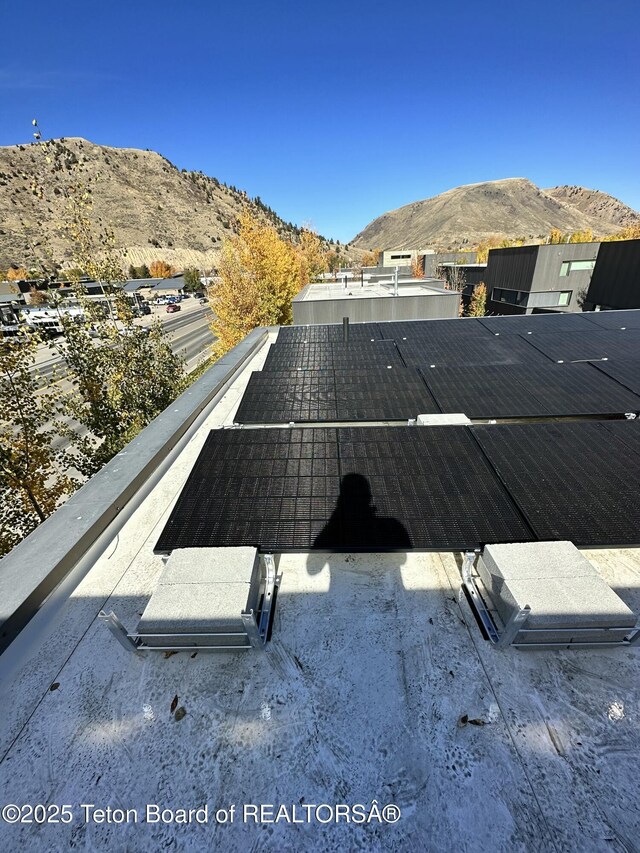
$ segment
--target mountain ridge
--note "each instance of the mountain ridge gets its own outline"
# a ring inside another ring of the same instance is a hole
[[[597,237],[612,234],[629,225],[640,225],[640,214],[613,197],[600,191],[568,186],[542,189],[526,178],[507,178],[502,180],[479,182],[453,188],[430,198],[403,205],[376,218],[353,238],[352,245],[361,248],[429,247],[458,248],[474,245],[495,235],[510,238],[536,239],[547,235],[552,228],[567,232],[591,229]]]
[[[67,138],[47,142],[0,147],[0,269],[12,264],[32,268],[43,255],[65,264],[72,261],[70,245],[64,234],[63,224],[68,221],[67,188],[77,182],[90,189],[92,201],[91,218],[97,229],[108,227],[113,230],[116,244],[123,252],[123,263],[137,265],[163,259],[178,269],[188,266],[208,269],[216,266],[223,238],[233,233],[236,219],[245,209],[274,225],[280,234],[295,235],[299,229],[283,220],[257,197],[253,200],[244,192],[200,172],[181,170],[156,151],[100,145],[79,137]]]

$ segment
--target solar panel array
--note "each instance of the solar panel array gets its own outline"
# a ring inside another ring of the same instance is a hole
[[[405,366],[394,342],[381,340],[375,341],[362,340],[349,342],[285,343],[272,345],[262,370],[269,371],[365,368],[370,366],[381,367]]]
[[[640,545],[640,453],[631,446],[638,442],[639,426],[632,422],[618,422],[615,432],[600,423],[580,423],[479,426],[474,428],[474,433],[505,486],[520,508],[536,536],[539,540],[569,540],[579,547],[598,546]]]
[[[640,394],[640,352],[639,357],[628,361],[621,361],[615,360],[603,362],[597,362],[595,366],[601,371],[614,379],[619,383],[636,394]]]
[[[640,315],[640,311],[410,322],[373,323],[350,326],[348,343],[342,339],[342,326],[283,327],[262,371],[252,374],[235,421],[260,428],[217,430],[210,435],[158,543],[157,550],[211,545],[251,545],[274,551],[321,549],[330,551],[453,550],[479,547],[489,542],[567,539],[582,547],[640,545],[640,420],[622,420],[624,413],[640,414]],[[462,412],[475,419],[523,419],[529,422],[463,427],[378,426],[374,422],[401,421],[435,412]],[[356,420],[358,427],[268,427],[272,424],[324,424]]]
[[[310,429],[212,430],[155,548],[161,554],[175,548],[249,545],[275,551],[323,549],[332,551],[427,550],[465,550],[493,542],[568,540],[581,547],[640,546],[640,425],[629,420],[610,423],[575,422],[459,427],[353,427]]]
[[[212,430],[155,549],[161,553],[175,548],[249,545],[275,551],[322,549],[335,551],[473,548],[486,542],[525,541],[534,536],[465,427],[428,430],[415,427],[388,428],[346,427],[333,429]]]
[[[417,370],[399,367],[389,369],[311,370],[253,373],[236,415],[236,421],[245,424],[368,420],[406,420],[416,417],[416,413],[436,413],[441,412]]]
[[[600,330],[587,334],[571,333],[567,334],[557,333],[545,333],[530,337],[530,343],[551,360],[558,361],[598,360],[607,358],[631,359],[638,356],[640,352],[640,329],[630,329],[626,330]]]

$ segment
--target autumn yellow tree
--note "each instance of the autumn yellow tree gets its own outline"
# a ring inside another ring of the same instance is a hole
[[[640,225],[634,225],[632,226],[628,226],[618,233],[601,238],[603,242],[619,241],[623,240],[640,239]]]
[[[548,241],[549,244],[560,244],[566,241],[565,235],[557,228],[554,228],[549,232]]]
[[[173,269],[165,260],[156,260],[150,264],[149,268],[150,276],[153,278],[170,278],[174,271]]]
[[[579,243],[592,242],[594,238],[592,229],[588,228],[586,230],[573,232],[570,236],[569,243]]]
[[[379,257],[383,249],[376,248],[364,254],[361,262],[363,267],[377,266]]]
[[[492,236],[478,243],[476,250],[476,263],[487,263],[489,251],[494,248],[499,248],[504,241],[500,236]]]
[[[9,268],[6,273],[6,277],[8,281],[16,281],[25,280],[29,277],[26,268]]]
[[[482,282],[474,287],[470,301],[469,308],[467,314],[470,317],[481,317],[485,316],[486,310],[486,285]]]
[[[308,283],[321,274],[327,271],[329,267],[327,254],[319,237],[313,230],[307,228],[303,228],[300,237],[300,241],[297,247],[299,253],[300,259],[302,285]]]
[[[258,220],[246,212],[240,217],[238,233],[224,241],[218,270],[219,282],[209,288],[208,293],[215,319],[211,327],[217,339],[214,345],[214,356],[219,357],[238,343],[250,331],[258,326],[285,325],[292,323],[292,300],[302,285],[301,253],[289,243],[280,238],[273,227]]]
[[[424,277],[424,255],[419,255],[412,261],[412,277],[420,279]]]

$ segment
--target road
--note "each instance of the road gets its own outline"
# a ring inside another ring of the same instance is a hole
[[[201,306],[196,299],[191,298],[183,301],[180,313],[166,314],[166,306],[154,306],[152,315],[143,317],[136,321],[139,325],[148,327],[155,319],[159,318],[170,340],[173,351],[185,360],[187,372],[193,370],[208,353],[214,340],[209,324],[212,318],[212,313],[207,305]],[[39,349],[34,366],[40,377],[48,383],[55,381],[61,383],[63,391],[68,384],[63,380],[67,373],[63,360],[50,345],[42,345]]]
[[[210,352],[214,337],[209,327],[213,315],[208,305],[202,306],[193,298],[181,303],[182,307],[180,313],[166,314],[166,306],[153,306],[153,313],[137,320],[138,325],[149,326],[158,317],[168,335],[173,351],[184,359],[187,372],[195,369]],[[67,378],[68,373],[63,360],[50,345],[42,345],[38,351],[33,370],[38,372],[44,390],[53,384],[57,385],[63,394],[71,391],[72,387]],[[74,428],[81,437],[88,434],[87,429],[69,418],[65,418],[66,423]],[[68,448],[68,441],[59,435],[52,443],[56,449]]]

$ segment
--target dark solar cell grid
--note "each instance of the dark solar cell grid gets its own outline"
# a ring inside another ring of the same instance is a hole
[[[607,358],[623,360],[637,358],[640,354],[640,330],[631,329],[624,331],[614,330],[590,331],[586,334],[547,333],[527,336],[526,340],[551,359],[555,361],[571,361]]]
[[[516,372],[515,366],[470,365],[462,367],[449,367],[421,368],[422,373],[430,389],[442,412],[451,413],[463,413],[472,418],[499,418],[536,416],[547,413],[547,409],[519,381],[520,371]],[[527,365],[524,370],[529,371],[538,365]]]
[[[628,420],[622,420],[618,421],[608,421],[601,424],[602,428],[608,432],[613,434],[619,441],[621,441],[637,454],[640,456],[640,420],[626,421]],[[608,436],[603,436],[602,441],[604,444],[608,440]]]
[[[615,380],[636,394],[640,394],[640,357],[634,360],[622,361],[613,360],[594,362],[595,366],[601,371]]]
[[[465,428],[359,428],[299,430],[232,430],[211,432],[155,549],[162,552],[179,547],[250,545],[282,551],[320,547],[330,550],[352,550],[463,549],[491,542],[528,540],[532,535]],[[312,448],[313,456],[305,459],[304,448]],[[299,433],[313,434],[304,444]],[[360,477],[340,480],[349,473]],[[341,460],[338,464],[338,442]]]
[[[438,413],[439,409],[417,371],[404,368],[395,368],[390,370],[366,370],[336,371],[336,403],[340,420],[406,420],[422,413]]]
[[[315,370],[320,369],[335,369],[365,368],[371,366],[402,366],[403,362],[393,341],[353,341],[346,344],[339,342],[330,342],[315,344],[275,344],[269,349],[263,371],[275,371],[301,369]]]
[[[486,337],[489,333],[476,318],[461,318],[448,320],[398,321],[379,324],[382,336],[399,342],[403,340],[425,342],[435,339],[450,339],[457,340],[461,338],[478,337]]]
[[[521,541],[531,538],[531,534],[481,454],[476,453],[472,438],[464,427],[439,427],[424,429],[418,427],[396,428],[342,428],[338,430],[342,475],[359,474],[368,481],[372,503],[376,508],[377,521],[384,527],[388,518],[401,521],[414,548],[465,548],[464,542]],[[358,550],[361,530],[354,521],[353,513],[345,513],[341,543],[345,550]],[[369,535],[375,537],[373,529]]]
[[[235,417],[236,422],[245,424],[361,420],[406,420],[422,413],[437,413],[439,410],[417,370],[398,367],[390,369],[319,371],[289,371],[283,374],[273,372],[253,373]]]
[[[559,313],[557,314],[534,314],[507,316],[486,317],[478,319],[480,323],[493,334],[526,334],[530,332],[534,334],[542,333],[575,332],[588,332],[591,326],[581,313]]]
[[[521,363],[527,364],[544,363],[548,361],[543,355],[524,340],[515,336],[509,336],[504,339],[488,336],[484,337],[474,336],[463,342],[445,339],[432,341],[424,343],[416,341],[402,341],[398,343],[398,348],[407,366],[428,366],[432,364],[439,366],[510,364]]]
[[[561,364],[514,366],[513,371],[522,387],[539,403],[539,414],[547,413],[552,416],[619,414],[640,411],[640,398],[594,368],[591,364],[581,363],[567,363]]]
[[[253,372],[235,417],[237,423],[274,423],[335,421],[338,417],[335,402],[335,384],[333,371],[288,371],[283,373],[271,372],[265,373]]]
[[[570,540],[579,547],[608,547],[640,545],[640,456],[613,433],[610,441],[603,442],[601,425],[590,423],[570,423],[559,425],[545,424],[474,427],[473,431],[492,464],[540,540]]]
[[[349,324],[348,331],[348,337],[349,341],[376,341],[381,339],[381,335],[378,323],[364,323],[362,324]],[[329,341],[340,343],[344,341],[344,330],[342,324],[328,326],[329,332]]]
[[[600,328],[609,329],[640,329],[640,309],[635,310],[587,312],[581,315]]]
[[[292,326],[280,327],[276,343],[309,343],[338,342],[343,340],[344,332],[342,323],[332,325]],[[360,324],[349,324],[349,340],[377,340],[381,337],[377,323],[362,323]]]
[[[336,502],[340,487],[337,436],[332,428],[309,429],[217,430],[210,433],[156,547],[159,552],[178,547],[206,547],[244,544],[265,547],[278,547],[284,542],[289,542],[288,547],[310,547]]]
[[[385,341],[365,342],[358,342],[356,346],[352,346],[350,343],[336,342],[332,344],[334,359],[346,359],[356,357],[365,360],[369,358],[375,363],[383,364],[392,363],[394,358],[397,358],[397,349],[393,341]]]

